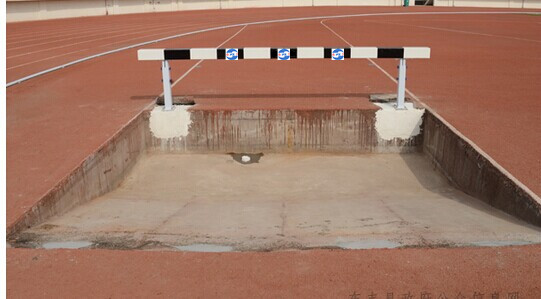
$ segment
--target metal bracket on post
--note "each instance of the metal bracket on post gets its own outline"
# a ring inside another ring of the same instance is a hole
[[[173,110],[172,89],[171,84],[170,69],[169,64],[167,60],[163,60],[162,63],[162,75],[163,85],[164,105],[164,109],[165,111],[169,111]]]
[[[399,61],[399,63],[398,70],[399,68],[398,81],[397,102],[396,109],[401,110],[402,110],[406,109],[405,104],[405,97],[406,65],[406,59],[402,58]]]

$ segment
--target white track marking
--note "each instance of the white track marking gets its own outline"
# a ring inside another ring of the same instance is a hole
[[[134,40],[143,39],[147,37],[159,35],[161,35],[164,33],[155,33],[157,34],[152,34],[144,36],[141,36],[137,37],[114,42],[100,45],[99,46],[82,49],[61,54],[44,58],[42,59],[32,61],[17,65],[8,67],[6,70],[14,69],[39,62],[48,60],[67,55],[75,53],[80,52],[91,50],[116,44]],[[178,31],[176,30],[178,29],[173,29],[175,30],[168,32],[171,33]]]
[[[366,21],[364,22],[372,23],[383,24],[403,26],[415,27],[419,28],[428,29],[458,33],[474,35],[485,36],[490,37],[510,39],[522,41],[527,41],[532,42],[541,43],[541,40],[535,40],[523,38],[514,37],[510,36],[496,35],[491,34],[460,30],[451,29],[435,27],[430,26],[426,26],[407,24],[390,22],[372,21]]]
[[[109,37],[114,37],[119,35],[112,36],[108,34],[117,33],[121,33],[128,34],[131,32],[137,33],[140,27],[146,29],[167,28],[171,27],[178,28],[172,24],[168,24],[166,25],[142,26],[135,26],[131,28],[126,28],[115,30],[110,30],[102,31],[81,37],[79,33],[71,34],[68,36],[73,36],[75,37],[59,36],[54,36],[46,38],[32,40],[28,40],[17,42],[15,43],[26,43],[30,41],[34,42],[37,40],[48,40],[39,43],[35,43],[18,46],[13,47],[9,47],[6,51],[10,51],[27,48],[55,43],[60,42],[85,38],[96,37],[106,35]]]
[[[127,33],[107,36],[91,39],[86,40],[58,46],[22,53],[15,55],[7,56],[6,59],[7,60],[36,53],[45,52],[58,49],[70,47],[77,45],[84,44],[92,43],[97,41],[104,40],[112,39],[125,36],[133,35],[141,33],[146,33],[156,31],[161,31],[159,34],[164,31],[168,31],[163,26],[159,28],[155,28],[147,30],[138,31],[134,31]],[[173,27],[175,26],[165,25],[171,30],[178,30],[178,28]],[[186,27],[191,27],[190,25]]]
[[[500,171],[522,189],[530,196],[539,203],[541,203],[541,197],[536,194],[532,191],[525,185],[491,157],[476,144],[443,118],[443,117],[432,109],[426,104],[418,97],[412,92],[406,88],[406,93],[412,97],[415,101],[421,105],[432,114],[437,118],[445,125],[454,133],[466,142],[471,146],[484,157]],[[384,74],[390,79],[394,82],[397,83],[396,79],[390,74],[372,60],[368,59],[372,63]],[[322,20],[320,23],[330,31],[349,45],[354,46],[337,33],[330,27],[323,23],[326,20]]]
[[[336,36],[346,43],[351,47],[354,47],[354,45],[350,43],[344,38],[336,32],[331,28],[324,23],[324,22],[328,20],[323,20],[319,23],[325,27],[330,31]],[[393,81],[397,84],[397,80],[392,76],[386,72],[383,68],[379,66],[376,62],[369,58],[366,59],[369,61],[381,71],[386,75]],[[406,87],[406,91],[409,93],[410,93],[408,89]]]
[[[195,64],[187,71],[180,77],[175,81],[173,82],[171,86],[172,88],[178,83],[182,80],[194,69],[205,60],[200,60]],[[222,46],[228,42],[235,37],[247,27],[249,25],[246,25],[243,27],[238,31],[234,34],[219,45],[215,48],[218,48]],[[162,96],[163,96],[163,92],[159,95]]]
[[[6,88],[33,78],[58,70],[92,59],[126,50],[148,45],[168,40],[201,33],[249,25],[256,25],[287,22],[313,20],[332,19],[359,17],[382,16],[424,15],[467,15],[484,14],[488,15],[509,14],[531,14],[531,12],[515,11],[504,12],[502,11],[493,12],[480,11],[478,12],[472,11],[466,12],[426,12],[392,13],[375,13],[359,14],[337,15],[324,16],[306,17],[282,19],[262,21],[242,23],[209,28],[183,33],[149,41],[139,43],[104,52],[79,59],[54,67],[41,71],[7,83]]]
[[[57,34],[51,33],[45,34],[41,33],[38,38],[32,38],[32,36],[26,38],[8,42],[5,44],[9,45],[18,44],[28,42],[32,42],[49,39],[56,38],[59,40],[72,39],[66,37],[77,36],[83,33],[89,33],[91,34],[102,33],[103,35],[104,29],[109,29],[113,28],[117,31],[120,31],[132,29],[137,29],[142,27],[146,29],[150,25],[142,24],[140,25],[136,25],[114,26],[115,27],[107,26],[103,27],[103,26],[96,27],[91,29],[83,27],[78,31],[74,31],[73,33],[61,34]],[[157,27],[153,25],[149,27]]]
[[[25,66],[48,60],[64,56],[89,50],[93,48],[84,48],[86,49],[78,50],[74,51],[60,54],[59,55],[51,56],[42,59],[36,60],[21,64],[6,68],[6,71],[9,70]]]

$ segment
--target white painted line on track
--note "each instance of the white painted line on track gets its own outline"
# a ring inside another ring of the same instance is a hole
[[[133,31],[128,33],[112,35],[108,35],[103,37],[91,39],[86,40],[58,46],[27,52],[9,56],[6,57],[6,61],[7,60],[19,57],[38,53],[43,52],[69,47],[75,46],[77,45],[91,43],[102,40],[112,39],[120,37],[143,33],[151,32],[159,30],[163,32],[166,27],[172,30],[177,30],[179,29],[173,26],[167,25],[166,26],[157,28],[149,29],[150,30]],[[10,50],[12,49],[8,49],[8,51]],[[187,26],[190,27],[192,26]]]
[[[21,43],[32,42],[50,39],[59,38],[54,41],[70,40],[74,38],[67,38],[72,36],[76,36],[76,39],[80,34],[89,32],[91,37],[96,34],[103,34],[105,29],[111,29],[111,26],[101,27],[101,25],[99,29],[88,29],[82,28],[83,30],[72,32],[74,33],[62,34],[40,34],[38,38],[32,38],[32,36],[22,39],[15,41],[8,42],[6,45],[21,44]],[[114,32],[118,31],[123,31],[132,29],[158,27],[154,25],[150,26],[146,25],[135,25],[131,26],[118,26],[112,27],[115,29]],[[106,31],[108,32],[112,32],[114,31]],[[163,24],[159,26],[164,26]],[[13,47],[9,49],[14,49]]]
[[[205,60],[200,60],[195,64],[187,71],[180,77],[175,81],[172,83],[171,88],[172,88],[183,79],[194,69]],[[218,48],[222,46],[228,42],[235,37],[245,29],[248,25],[246,25],[243,27],[234,34],[219,45],[215,48]],[[162,96],[163,96],[163,92],[159,95]]]
[[[470,31],[459,30],[427,26],[416,25],[400,23],[388,22],[368,21],[364,22],[380,24],[397,25],[402,27],[405,26],[428,29],[458,33],[466,34],[483,36],[490,37],[510,39],[521,41],[527,41],[532,42],[541,43],[541,40],[537,40],[522,38],[507,36],[490,34],[486,33],[482,33]]]
[[[409,95],[418,103],[424,108],[429,111],[445,125],[454,133],[466,142],[471,146],[484,157],[500,171],[522,189],[530,196],[539,203],[541,203],[541,197],[536,194],[525,185],[491,157],[476,144],[443,118],[443,117],[432,109],[418,97],[412,92],[406,88],[405,91]],[[398,82],[394,77],[385,70],[371,59],[367,59],[372,63],[385,75],[391,80],[396,83]],[[327,20],[322,20],[320,23],[330,31],[349,45],[354,46],[346,40],[330,27],[323,23],[323,22]]]
[[[508,14],[531,14],[531,12],[517,11],[511,11],[507,12],[499,11],[496,12],[492,11],[486,12],[488,11],[468,11],[466,12],[411,12],[389,13],[374,13],[356,14],[336,15],[294,18],[270,20],[235,24],[228,25],[209,28],[179,34],[127,46],[82,58],[54,67],[17,79],[6,84],[6,88],[45,74],[71,66],[88,60],[122,51],[139,47],[185,36],[225,29],[249,25],[256,25],[278,23],[298,21],[347,18],[356,17],[385,16],[423,15],[466,15],[485,14],[489,15]]]
[[[128,41],[143,39],[147,37],[159,35],[163,35],[163,33],[155,33],[157,34],[152,34],[123,40],[105,44],[99,45],[95,47],[92,47],[78,50],[60,54],[59,55],[51,56],[41,59],[32,61],[17,65],[11,66],[6,69],[7,70],[13,69],[40,62],[71,54],[81,52],[92,50],[98,48],[104,47],[121,43]],[[175,29],[172,31],[168,31],[168,33],[178,32],[176,31],[179,29]]]
[[[33,43],[37,40],[48,40],[43,42],[37,43],[28,44],[20,46],[10,47],[6,49],[7,52],[10,51],[39,46],[72,40],[85,39],[93,37],[97,37],[107,35],[107,37],[114,37],[120,35],[108,35],[114,33],[119,33],[128,34],[132,32],[135,33],[139,33],[138,29],[142,26],[137,27],[120,29],[116,30],[110,30],[102,31],[88,35],[82,36],[78,33],[74,34],[70,34],[70,36],[76,35],[73,37],[66,38],[66,36],[53,36],[53,37],[31,40]],[[165,25],[144,26],[143,28],[147,29],[170,28],[170,27],[177,28],[174,24],[169,24]],[[28,40],[17,42],[18,43],[29,42]]]

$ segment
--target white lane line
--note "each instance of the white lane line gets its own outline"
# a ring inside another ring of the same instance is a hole
[[[48,57],[43,59],[33,60],[33,61],[21,64],[6,68],[6,71],[9,70],[22,67],[40,62],[56,58],[68,55],[75,53],[86,51],[91,49],[93,48],[85,48],[85,49],[68,52],[57,55],[51,56]]]
[[[516,37],[499,35],[495,35],[486,33],[481,33],[472,31],[468,31],[452,29],[442,28],[430,26],[415,25],[391,22],[371,21],[364,21],[370,23],[383,24],[414,27],[428,29],[458,33],[474,35],[485,36],[490,37],[510,39],[522,41],[527,41],[532,42],[541,43],[541,40],[536,40]]]
[[[322,25],[330,31],[335,35],[346,43],[351,47],[354,47],[354,45],[350,43],[344,38],[327,25],[324,22],[328,20],[323,20],[319,23]],[[366,59],[369,61],[381,71],[386,75],[393,81],[396,83],[398,83],[396,79],[392,76],[389,74],[373,60],[369,58]],[[406,87],[406,91],[411,94],[413,94],[409,91]]]
[[[52,30],[48,30],[39,34],[40,37],[55,36],[61,36],[65,34],[69,35],[78,34],[82,32],[95,31],[99,31],[103,29],[112,28],[122,28],[141,27],[150,26],[155,23],[153,21],[145,23],[130,21],[128,23],[120,22],[103,23],[98,25],[84,24],[77,26],[73,26],[68,30],[62,30],[58,29]],[[25,36],[35,37],[36,33],[33,29],[29,31],[9,34],[7,37],[10,41],[10,43],[14,42],[16,43],[22,41],[17,39],[21,39],[28,38]],[[203,21],[203,23],[208,23],[209,20],[214,20],[214,18],[201,18],[196,21]],[[171,24],[184,24],[181,22],[168,22]]]
[[[14,69],[17,68],[25,66],[44,61],[75,53],[80,52],[88,51],[91,50],[108,46],[135,40],[142,39],[152,36],[163,35],[164,33],[155,33],[157,34],[152,34],[123,40],[105,44],[102,44],[95,47],[90,47],[83,49],[78,50],[60,54],[59,55],[51,56],[41,59],[35,60],[28,62],[8,67],[6,70]],[[166,33],[172,33],[177,32],[178,29],[174,29],[173,31],[167,31]]]
[[[79,31],[74,30],[74,32],[66,34],[44,33],[40,32],[38,38],[35,37],[36,33],[33,33],[34,37],[30,36],[23,39],[13,40],[12,35],[7,36],[12,40],[6,43],[6,45],[20,44],[20,43],[40,41],[45,39],[58,38],[62,40],[64,38],[88,32],[92,34],[101,32],[105,29],[109,29],[113,28],[116,30],[124,30],[132,28],[134,29],[149,26],[144,24],[134,25],[114,26],[116,25],[101,26],[91,29],[83,27]]]
[[[150,29],[148,30],[134,31],[127,33],[122,34],[110,35],[98,38],[90,39],[78,42],[71,43],[58,46],[32,51],[9,56],[6,57],[6,60],[37,53],[50,51],[53,50],[70,47],[77,45],[91,43],[102,40],[114,39],[120,37],[156,31],[164,31],[168,29],[177,31],[178,28],[169,24],[162,27]],[[193,27],[189,25],[183,28]],[[162,34],[161,32],[157,34]]]
[[[200,60],[195,64],[187,71],[180,77],[175,81],[173,82],[171,86],[172,88],[178,83],[182,80],[194,69],[205,60]],[[246,25],[243,27],[234,34],[219,45],[215,48],[218,48],[222,46],[231,40],[243,31],[248,25]],[[163,96],[163,92],[159,95],[162,96]]]
[[[122,51],[143,46],[181,37],[218,30],[243,26],[248,25],[256,25],[287,22],[313,20],[346,18],[355,17],[386,16],[420,15],[467,15],[484,14],[488,15],[509,14],[532,14],[524,11],[511,11],[507,12],[499,11],[496,12],[492,11],[485,11],[451,12],[421,12],[387,13],[378,13],[356,14],[338,15],[322,16],[281,19],[234,24],[209,28],[188,32],[148,41],[135,44],[96,54],[82,58],[54,67],[17,79],[6,84],[6,88],[33,78],[58,70],[102,56],[116,53]]]
[[[48,40],[43,42],[37,43],[33,43],[20,46],[10,47],[6,49],[7,52],[20,49],[50,44],[67,41],[80,39],[84,39],[106,35],[109,37],[114,37],[109,35],[113,33],[139,32],[138,29],[142,26],[134,27],[115,30],[102,30],[96,33],[88,35],[82,36],[78,33],[69,35],[71,36],[76,35],[68,38],[60,36],[54,36],[45,39]],[[165,25],[144,26],[145,29],[150,28],[154,29],[155,28],[162,28],[173,27],[176,25],[170,24]],[[36,40],[31,40],[31,42],[34,42],[41,39],[34,39]],[[30,42],[27,40],[23,42]],[[17,43],[23,43],[22,41]]]
[[[331,28],[324,23],[324,22],[328,20],[327,19],[321,20],[320,23],[322,25],[327,29],[332,32],[335,36],[339,38],[351,47],[355,47],[354,46],[337,33]]]
[[[115,35],[109,35],[105,37],[97,39],[91,40],[86,40],[82,42],[75,43],[63,45],[60,48],[88,42],[103,39],[107,39],[115,37],[125,36],[148,31],[154,31],[160,29],[171,29],[167,32],[175,32],[179,30],[179,29],[196,28],[201,25],[205,25],[205,23],[192,23],[188,24],[184,23],[175,24],[174,23],[170,24],[157,26],[146,26],[143,28],[152,28],[153,30],[138,31],[130,29],[123,29],[120,31],[108,31],[90,35],[84,36],[84,38],[95,36],[99,36],[105,34],[109,34],[115,32],[128,31],[128,33],[119,34]],[[68,39],[61,38],[57,40],[38,44],[34,44],[28,45],[12,48],[7,49],[7,51],[11,51],[16,49],[32,47],[40,45],[52,43],[56,43],[62,41],[77,39],[81,39],[81,37],[76,37],[74,38],[66,38]],[[49,48],[47,49],[43,49],[36,52],[24,53],[18,56],[24,56],[24,55],[47,51],[55,48]],[[160,35],[161,33],[157,34],[154,34],[142,36],[145,37]],[[133,40],[134,39],[122,40],[125,41]],[[10,56],[9,58],[13,58],[17,56]]]
[[[489,155],[478,146],[478,145],[468,138],[452,125],[448,122],[439,114],[431,108],[412,92],[406,88],[406,93],[412,97],[415,101],[421,105],[445,125],[454,133],[471,146],[491,163],[500,171],[507,177],[526,192],[530,196],[539,203],[541,203],[541,197],[536,194],[519,180],[515,177],[501,165],[497,162]],[[390,74],[377,64],[371,59],[367,59],[372,63],[384,74],[390,79],[397,84],[397,80]],[[322,23],[326,20],[322,20],[320,23],[324,26],[330,31],[349,45],[352,47],[354,46],[324,23]]]

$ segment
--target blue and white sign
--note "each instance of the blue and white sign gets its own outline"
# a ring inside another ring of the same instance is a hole
[[[284,49],[279,49],[278,52],[277,59],[280,60],[290,60],[290,49],[282,48]]]
[[[344,49],[342,48],[335,48],[337,49],[332,49],[332,60],[344,60]]]
[[[226,50],[226,60],[238,60],[238,49],[236,48],[231,48]]]

